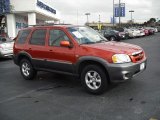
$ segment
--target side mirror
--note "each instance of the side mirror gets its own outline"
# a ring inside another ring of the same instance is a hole
[[[13,37],[13,41],[16,41],[17,37],[15,37],[14,39]]]
[[[72,46],[69,41],[64,40],[60,42],[60,46],[64,47],[68,47],[71,48]]]

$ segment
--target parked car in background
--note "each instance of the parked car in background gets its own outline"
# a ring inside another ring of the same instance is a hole
[[[142,32],[140,30],[133,28],[128,29],[124,30],[127,31],[129,33],[129,37],[132,38],[139,37],[143,36]]]
[[[160,26],[156,26],[156,27],[158,31],[159,33],[160,31]]]
[[[157,27],[153,27],[153,28],[156,34],[158,32],[158,28]]]
[[[140,37],[146,36],[145,35],[145,33],[143,28],[137,30],[141,31],[140,32]]]
[[[149,30],[144,28],[145,37],[146,36],[150,35],[149,34]]]
[[[138,30],[140,31],[140,37],[141,37],[145,36],[145,32],[143,28],[139,28]]]
[[[124,32],[120,32],[115,30],[104,30],[103,32],[103,36],[106,38],[110,41],[119,41],[126,38],[125,33]]]
[[[149,33],[149,35],[151,35],[155,34],[155,30],[151,27],[145,27],[146,31],[147,29]]]
[[[149,30],[144,28],[144,27],[141,26],[136,29],[138,29],[145,34],[142,35],[144,36],[148,36],[149,34]]]
[[[9,38],[6,38],[2,36],[0,36],[0,58],[2,58],[9,57],[13,55],[13,47],[14,41]]]
[[[125,33],[125,38],[128,39],[129,38],[129,34],[128,31],[125,31],[125,28],[116,28],[115,30],[119,31],[121,33]]]

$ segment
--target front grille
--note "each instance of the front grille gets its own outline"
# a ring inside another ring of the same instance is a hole
[[[144,57],[144,52],[142,51],[134,53],[131,55],[132,62],[136,62],[141,61]]]

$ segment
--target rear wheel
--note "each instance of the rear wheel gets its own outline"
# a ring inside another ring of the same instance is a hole
[[[89,92],[95,94],[99,94],[103,93],[106,89],[108,85],[107,77],[104,70],[99,66],[97,65],[89,65],[87,66],[82,70],[81,77],[82,84],[85,89]]]
[[[36,71],[33,67],[30,61],[26,59],[22,59],[20,62],[20,69],[21,73],[24,78],[24,79],[28,80],[32,80],[35,76],[37,72]]]

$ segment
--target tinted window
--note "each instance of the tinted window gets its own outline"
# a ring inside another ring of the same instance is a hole
[[[114,31],[110,31],[111,35],[112,34],[116,33]]]
[[[20,31],[19,34],[17,41],[17,43],[22,44],[24,44],[27,38],[30,33],[30,30],[22,30],[24,31]]]
[[[51,46],[60,46],[60,42],[64,40],[70,41],[69,40],[69,39],[66,35],[62,30],[50,30],[49,44]]]
[[[107,33],[111,32],[109,31],[111,30],[106,30]]]
[[[30,39],[30,44],[35,45],[45,45],[45,44],[46,30],[35,30],[32,34],[31,41]]]

